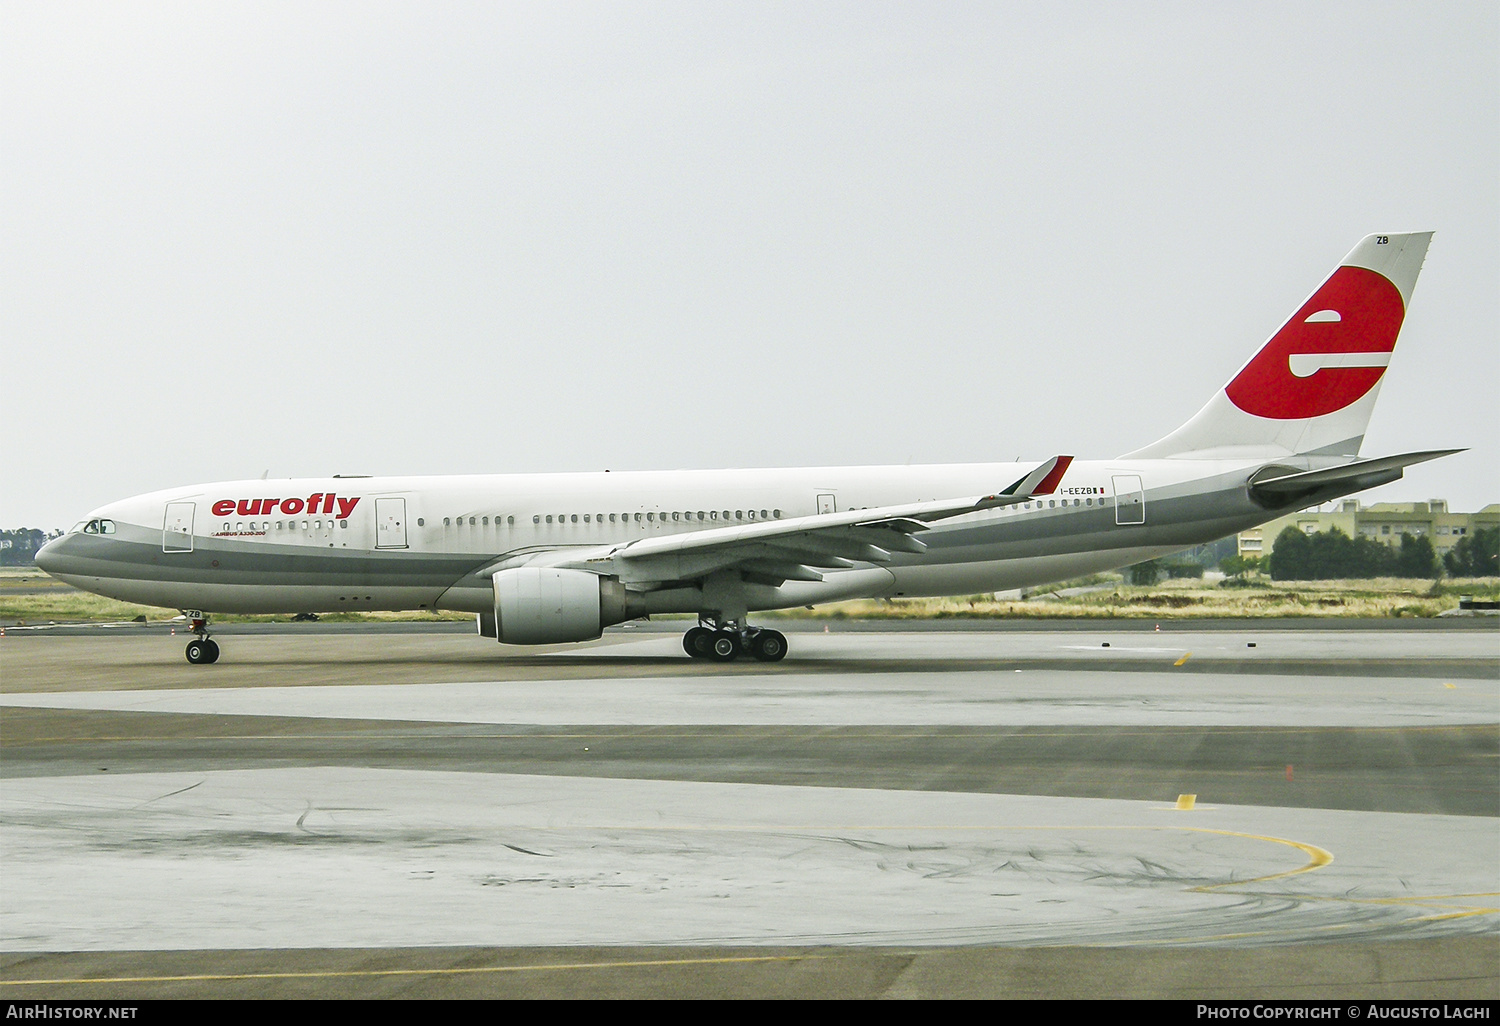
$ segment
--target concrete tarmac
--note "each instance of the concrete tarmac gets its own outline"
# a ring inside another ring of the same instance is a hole
[[[188,667],[176,639],[126,634],[9,636],[0,641],[0,991],[6,998],[201,996],[788,996],[1500,998],[1500,635],[1492,630],[1268,630],[1249,622],[1166,632],[1102,629],[795,633],[784,664],[689,662],[672,633],[616,631],[591,645],[515,650],[471,637],[398,631],[253,632],[220,638],[225,657],[214,667]]]

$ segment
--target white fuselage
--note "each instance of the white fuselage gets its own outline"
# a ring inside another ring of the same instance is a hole
[[[1034,467],[1034,463],[923,466],[231,481],[156,492],[104,506],[89,515],[112,529],[48,553],[46,571],[87,590],[138,603],[215,612],[322,612],[347,610],[454,609],[482,612],[493,603],[488,575],[498,567],[523,563],[529,554],[627,544],[639,539],[994,491]],[[1074,461],[1052,495],[944,520],[922,535],[928,551],[825,572],[821,581],[790,581],[751,591],[749,608],[766,609],[861,597],[965,594],[1034,585],[1123,566],[1225,535],[1279,514],[1249,500],[1245,484],[1263,460],[1162,460]],[[703,599],[689,588],[636,588],[632,609],[638,612],[694,611]]]

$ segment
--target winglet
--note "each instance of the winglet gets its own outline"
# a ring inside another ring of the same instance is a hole
[[[1058,455],[1044,462],[1030,473],[989,499],[1013,499],[1022,500],[1030,496],[1051,494],[1055,491],[1074,458],[1069,455]]]

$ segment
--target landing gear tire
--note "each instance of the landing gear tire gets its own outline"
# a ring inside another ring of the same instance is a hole
[[[779,661],[785,657],[787,650],[787,643],[785,637],[779,631],[764,629],[755,634],[749,644],[749,650],[756,660],[766,662],[774,662]]]
[[[200,611],[183,611],[189,620],[189,628],[197,637],[187,645],[186,656],[188,663],[196,665],[211,664],[216,662],[220,654],[219,646],[208,637],[208,616]]]
[[[683,646],[689,656],[696,659],[705,659],[711,656],[711,645],[716,632],[701,626],[696,626],[687,631],[683,638]]]
[[[710,657],[716,662],[731,662],[739,656],[742,650],[742,646],[738,635],[732,631],[723,630],[712,633],[710,648]]]
[[[198,639],[188,643],[186,650],[186,656],[188,663],[196,665],[211,664],[217,661],[220,653],[217,644],[211,640],[205,639]]]

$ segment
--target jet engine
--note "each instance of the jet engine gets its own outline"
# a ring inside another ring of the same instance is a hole
[[[545,567],[523,567],[499,571],[493,575],[495,635],[498,641],[509,644],[532,645],[583,641],[598,638],[604,627],[629,619],[626,613],[625,588],[618,579],[577,570]]]

